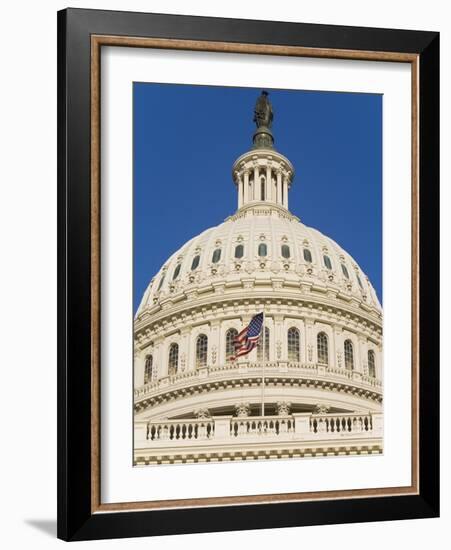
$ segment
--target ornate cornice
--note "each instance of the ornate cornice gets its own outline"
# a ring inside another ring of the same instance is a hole
[[[262,369],[249,367],[245,371],[238,366],[220,367],[187,372],[177,376],[167,377],[137,389],[134,391],[135,413],[140,413],[150,408],[165,402],[174,401],[188,396],[239,388],[261,387],[262,379]],[[287,369],[282,372],[275,361],[273,368],[265,367],[265,387],[285,387],[314,388],[332,392],[351,395],[369,400],[378,403],[382,403],[382,386],[381,382],[358,373],[349,373],[342,369],[327,369],[310,365],[303,367]]]
[[[194,302],[187,301],[173,305],[171,309],[159,310],[147,315],[143,314],[134,322],[134,331],[136,344],[143,349],[151,339],[183,329],[188,325],[203,324],[218,320],[218,316],[223,320],[252,315],[255,309],[265,303],[265,310],[268,315],[290,317],[307,318],[332,324],[336,327],[345,327],[354,332],[364,334],[378,344],[382,334],[382,319],[374,314],[366,312],[338,299],[322,298],[311,293],[281,293],[260,289],[251,295],[243,295],[242,291],[207,295],[200,297]]]

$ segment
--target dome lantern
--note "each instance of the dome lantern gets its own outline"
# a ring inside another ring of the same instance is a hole
[[[294,175],[294,168],[288,159],[274,149],[274,138],[271,130],[273,119],[273,110],[266,91],[262,91],[256,102],[253,120],[256,124],[257,128],[253,136],[253,145],[252,149],[238,158],[235,162],[232,169],[233,177],[238,193],[238,209],[260,206],[264,203],[270,206],[278,206],[288,210],[288,194]]]

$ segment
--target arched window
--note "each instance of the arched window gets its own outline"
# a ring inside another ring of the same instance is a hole
[[[312,255],[310,250],[306,248],[304,248],[303,251],[304,260],[308,263],[312,263]]]
[[[145,362],[144,377],[144,384],[145,384],[149,383],[152,379],[153,357],[152,355],[147,355],[146,358]]]
[[[300,362],[300,333],[298,329],[292,326],[288,331],[287,338],[288,342],[288,360],[291,362]]]
[[[168,361],[168,374],[171,375],[176,374],[178,367],[178,360],[179,348],[178,344],[174,343],[173,342],[170,346],[169,350]]]
[[[176,267],[173,274],[173,278],[171,279],[175,280],[178,276],[180,272],[181,266],[180,262]]]
[[[218,263],[221,257],[221,250],[222,249],[218,248],[214,250],[212,257],[212,263]]]
[[[244,254],[244,246],[241,244],[240,244],[235,247],[235,258],[242,258]]]
[[[346,266],[347,265],[341,264],[341,268],[344,276],[348,279],[349,279],[349,273]]]
[[[328,338],[325,332],[320,332],[317,336],[317,347],[318,363],[328,365],[329,361],[328,360]]]
[[[164,282],[165,276],[166,275],[163,275],[160,280],[158,287],[158,289],[156,290],[160,291]]]
[[[206,335],[201,334],[197,337],[196,344],[196,368],[207,366],[208,339]]]
[[[195,270],[199,265],[200,259],[200,255],[197,255],[193,258],[191,266],[191,270]]]
[[[261,257],[266,257],[267,255],[267,245],[264,243],[260,243],[258,247],[258,255]]]
[[[359,286],[363,289],[363,285],[361,280],[358,274],[356,274]]]
[[[226,333],[226,361],[230,361],[231,359],[235,354],[235,345],[234,341],[238,334],[238,333],[237,329],[231,328]]]
[[[373,350],[369,350],[368,353],[368,372],[369,376],[374,378],[376,377],[375,358],[375,354]]]
[[[265,179],[263,176],[261,179],[261,200],[264,201],[266,200],[265,191]]]
[[[344,346],[345,368],[349,370],[353,370],[354,368],[353,346],[353,345],[350,339],[346,340],[345,339]]]
[[[281,253],[283,257],[287,259],[290,258],[290,249],[288,245],[284,244],[281,247]]]
[[[264,330],[265,331],[264,335],[264,339],[263,338],[263,334],[260,338],[259,342],[257,346],[257,357],[258,361],[263,361],[263,340],[264,340],[265,354],[265,361],[269,361],[270,336],[270,332],[268,327],[265,327]]]
[[[330,259],[329,256],[325,255],[323,255],[323,257],[324,263],[327,269],[332,270],[332,264]]]

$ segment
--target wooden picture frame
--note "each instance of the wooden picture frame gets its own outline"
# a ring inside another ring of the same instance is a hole
[[[350,27],[75,9],[58,12],[58,317],[58,537],[67,540],[78,540],[354,522],[433,517],[439,515],[439,284],[439,227],[438,212],[439,190],[439,34],[430,32]],[[102,504],[100,497],[100,258],[100,50],[104,46],[171,49],[339,59],[404,62],[412,67],[412,401],[412,486],[300,494],[294,493],[132,503]]]

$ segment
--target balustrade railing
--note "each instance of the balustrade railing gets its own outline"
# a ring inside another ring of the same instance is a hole
[[[365,414],[361,415],[357,414],[353,415],[316,415],[311,417],[310,422],[310,431],[316,434],[328,433],[337,434],[371,432],[373,428],[372,423],[372,418],[371,414]]]
[[[153,392],[164,388],[180,386],[190,382],[208,378],[213,380],[237,373],[255,375],[264,370],[261,362],[231,362],[224,365],[204,367],[200,369],[185,371],[155,380],[136,389],[134,393],[136,399],[143,398]],[[381,380],[366,375],[358,371],[318,364],[309,364],[278,361],[265,363],[264,368],[266,377],[286,373],[304,375],[320,379],[341,380],[353,381],[358,384],[379,390],[382,386]]]
[[[152,422],[148,424],[147,435],[147,439],[152,440],[178,441],[187,440],[206,440],[214,437],[214,421],[205,419],[194,419],[192,420],[174,421]]]
[[[293,417],[289,416],[278,416],[276,417],[255,417],[235,418],[231,420],[231,428],[230,433],[232,437],[272,436],[276,436],[290,433],[294,433],[294,428],[295,422]]]
[[[359,414],[355,413],[333,414],[296,413],[291,415],[247,417],[234,417],[228,416],[194,419],[150,421],[135,422],[135,438],[138,433],[137,440],[144,440],[156,443],[192,443],[200,442],[209,444],[211,442],[223,443],[228,441],[232,443],[240,439],[295,440],[313,440],[349,437],[353,438],[364,437],[382,437],[382,414],[376,413]]]

